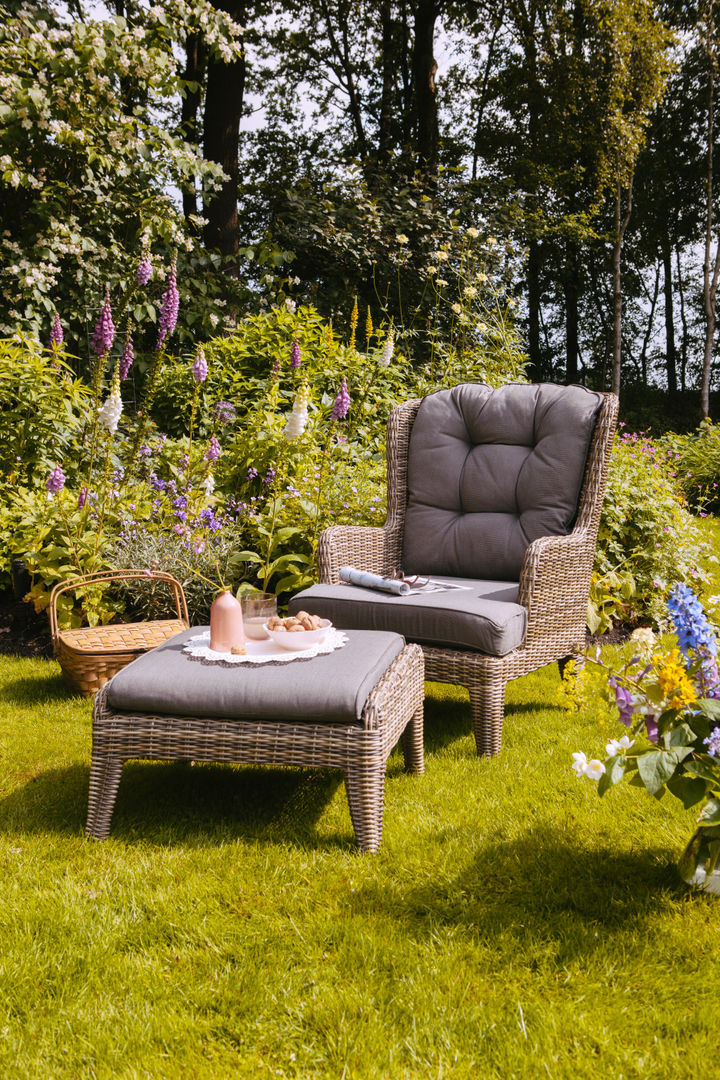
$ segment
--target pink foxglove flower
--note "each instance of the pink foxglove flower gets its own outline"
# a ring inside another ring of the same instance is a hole
[[[119,376],[121,380],[125,380],[128,376],[134,360],[134,349],[132,335],[128,329],[125,343],[119,364]]]
[[[291,351],[291,369],[298,369],[301,364],[301,353],[298,339],[296,337],[293,341]]]
[[[221,453],[221,447],[217,438],[214,435],[210,440],[208,448],[204,456],[204,459],[212,463],[216,462]]]
[[[64,487],[66,478],[62,468],[58,465],[53,469],[49,475],[45,485],[48,492],[51,496],[58,494]]]
[[[204,382],[208,374],[208,366],[203,349],[199,345],[192,368],[193,376],[197,384]]]
[[[177,276],[176,265],[173,261],[169,274],[167,288],[162,297],[162,304],[159,322],[157,349],[160,349],[163,344],[172,334],[176,326],[179,310],[179,292],[177,286]]]
[[[104,303],[98,319],[92,340],[92,347],[99,358],[107,357],[112,347],[115,335],[115,328],[112,316],[109,293],[106,292]]]
[[[336,421],[339,419],[345,419],[348,413],[351,401],[347,385],[344,377],[334,403],[331,415],[331,420]]]
[[[144,252],[139,262],[136,273],[136,279],[138,284],[142,287],[146,286],[151,276],[152,270],[152,261],[149,252]]]
[[[82,509],[85,505],[87,498],[87,487],[83,486],[79,494],[78,499],[78,509]]]
[[[63,330],[59,315],[56,312],[54,319],[50,339],[50,347],[54,350],[59,349],[63,342],[64,338]]]

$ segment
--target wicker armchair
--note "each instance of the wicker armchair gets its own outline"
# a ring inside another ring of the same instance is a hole
[[[581,649],[585,635],[589,588],[611,447],[619,406],[615,395],[603,394],[600,398],[572,528],[568,534],[538,537],[527,546],[522,561],[516,602],[527,611],[523,643],[503,656],[422,643],[428,680],[464,685],[469,689],[473,727],[479,755],[496,755],[501,747],[506,683],[549,663],[564,660]],[[411,431],[422,401],[416,400],[392,409],[387,428],[387,470],[388,510],[386,523],[379,528],[338,526],[328,528],[321,536],[318,555],[320,583],[338,584],[340,566],[349,565],[385,576],[395,576],[402,567],[403,536],[408,498],[408,455]]]

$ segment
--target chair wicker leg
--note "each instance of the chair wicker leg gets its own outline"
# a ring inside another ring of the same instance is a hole
[[[358,848],[362,852],[375,852],[379,849],[382,837],[385,777],[385,763],[378,769],[358,769],[350,768],[345,771],[346,788],[350,814],[354,829]]]
[[[97,839],[102,839],[108,836],[121,775],[123,762],[117,758],[110,755],[93,754],[90,772],[88,811],[86,826],[86,834]]]
[[[487,679],[468,686],[470,696],[471,714],[478,756],[496,756],[501,751],[502,733],[504,714],[505,682],[500,679]]]
[[[420,774],[424,774],[423,720],[423,705],[418,710],[408,723],[401,736],[401,743],[406,771]]]

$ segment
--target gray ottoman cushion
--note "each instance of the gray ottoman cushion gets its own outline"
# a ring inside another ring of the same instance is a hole
[[[526,609],[517,603],[518,582],[444,578],[456,584],[468,587],[465,591],[442,592],[398,597],[372,590],[349,585],[316,585],[296,595],[289,603],[291,614],[303,608],[328,619],[341,629],[395,630],[414,642],[473,650],[494,655],[504,655],[523,644],[526,625]]]
[[[567,534],[573,525],[589,447],[602,397],[579,386],[509,384],[495,389],[482,384],[466,384],[425,397],[419,409],[410,436],[408,476],[408,503],[404,532],[403,565],[406,572],[517,581],[527,545],[541,536]]]
[[[239,664],[233,667],[202,663],[183,652],[183,644],[204,631],[207,627],[196,627],[173,636],[165,643],[138,658],[115,675],[108,685],[107,702],[111,709],[120,712],[156,713],[173,716],[269,719],[275,720],[356,723],[360,718],[369,693],[404,647],[404,639],[397,632],[350,633],[346,647],[310,659],[272,664]]]

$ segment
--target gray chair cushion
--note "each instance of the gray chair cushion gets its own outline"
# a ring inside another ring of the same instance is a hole
[[[165,643],[138,658],[115,675],[108,685],[107,702],[112,710],[176,716],[269,719],[275,720],[356,723],[360,718],[369,693],[404,647],[404,639],[396,633],[351,633],[346,647],[310,659],[274,664],[241,664],[231,667],[203,663],[188,657],[183,651],[184,642],[208,628],[196,627],[173,636]]]
[[[517,581],[483,581],[455,578],[445,578],[455,584],[467,586],[466,591],[442,592],[398,597],[351,585],[315,585],[293,597],[289,606],[291,614],[302,608],[331,620],[340,629],[396,630],[415,642],[479,651],[492,655],[504,655],[523,644],[526,625],[526,609],[516,602],[518,589]]]
[[[579,386],[511,384],[494,389],[482,384],[466,384],[425,397],[411,429],[408,470],[408,501],[403,544],[403,567],[406,573],[437,574],[481,579],[518,580],[527,545],[541,536],[566,534],[573,525],[589,447],[602,397]]]

